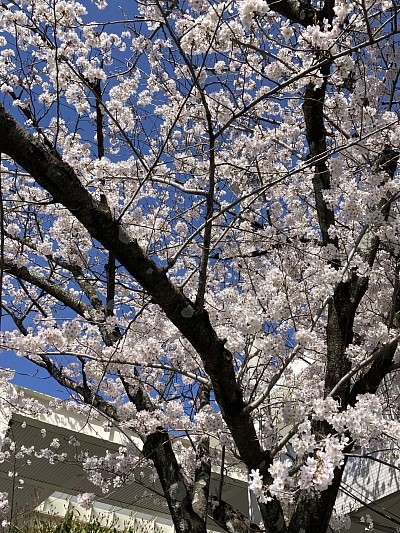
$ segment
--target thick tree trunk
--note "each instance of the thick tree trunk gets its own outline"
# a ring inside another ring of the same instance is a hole
[[[287,533],[328,533],[329,523],[339,488],[343,472],[344,466],[336,471],[335,476],[331,486],[323,492],[319,493],[309,493],[304,491],[301,493],[294,512],[291,518]]]
[[[176,533],[206,533],[206,521],[199,516],[194,510],[192,504],[192,494],[188,489],[172,448],[168,434],[161,430],[148,436],[144,444],[143,453],[146,459],[150,459],[154,462],[168,505],[175,528]]]
[[[287,533],[287,528],[286,523],[283,514],[281,504],[276,500],[274,499],[266,504],[259,504],[261,514],[267,533]]]

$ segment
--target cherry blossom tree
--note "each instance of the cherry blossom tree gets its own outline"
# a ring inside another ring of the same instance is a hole
[[[2,346],[48,372],[78,403],[90,405],[119,426],[135,430],[144,445],[137,454],[127,451],[127,475],[134,473],[135,461],[147,460],[157,474],[177,532],[205,533],[208,516],[229,532],[327,532],[347,456],[388,446],[397,458],[400,435],[398,361],[400,311],[399,180],[397,165],[400,134],[399,113],[399,5],[397,0],[205,0],[128,2],[117,10],[102,0],[93,3],[61,0],[13,0],[0,6],[0,66],[1,238]],[[210,489],[211,474],[232,468],[249,475],[250,487],[258,500],[261,524],[254,524]],[[237,459],[234,466],[227,464],[225,454]]]

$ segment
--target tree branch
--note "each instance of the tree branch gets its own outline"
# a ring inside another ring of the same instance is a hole
[[[0,149],[26,170],[39,184],[51,194],[55,202],[64,205],[86,228],[93,238],[102,243],[143,287],[160,307],[171,321],[189,341],[202,358],[207,373],[211,379],[216,398],[226,422],[231,431],[242,460],[251,468],[259,468],[262,462],[266,473],[268,466],[268,454],[261,449],[251,416],[244,411],[245,404],[241,390],[236,381],[232,354],[225,348],[223,340],[219,339],[209,320],[208,314],[205,310],[196,308],[195,304],[188,298],[168,279],[166,274],[152,259],[147,256],[137,242],[100,202],[93,198],[81,183],[74,171],[69,165],[59,160],[17,123],[13,117],[0,105]]]
[[[171,438],[166,429],[160,427],[154,432],[146,436],[141,436],[144,442],[143,451],[144,458],[152,460],[157,471],[174,523],[179,522],[176,526],[178,531],[192,531],[195,533],[204,533],[204,528],[205,522],[198,514],[192,504],[192,494],[188,487],[172,447]],[[155,411],[155,407],[150,398],[139,381],[132,387],[120,372],[120,378],[130,401],[134,404],[138,411],[146,411],[150,413]]]
[[[375,358],[369,370],[355,382],[351,389],[349,401],[350,405],[354,405],[358,395],[367,393],[374,394],[377,390],[384,377],[391,371],[394,356],[399,342],[397,338],[396,339],[384,345],[375,352]]]
[[[276,12],[296,23],[297,23],[305,27],[309,25],[314,25],[318,16],[318,12],[311,6],[311,2],[308,0],[302,0],[298,1],[294,0],[266,0],[271,10]]]
[[[4,264],[4,272],[9,274],[16,278],[16,279],[23,280],[41,289],[61,302],[73,310],[79,315],[85,318],[90,318],[90,307],[71,294],[71,293],[32,269],[25,266],[18,266],[5,259]]]
[[[39,363],[38,361],[33,361],[36,365],[46,369],[51,376],[61,385],[75,392],[81,396],[85,403],[94,407],[111,419],[117,422],[118,420],[117,412],[114,406],[113,406],[102,398],[99,394],[93,391],[87,386],[81,385],[62,374],[61,369],[56,365],[46,356],[42,354],[41,357],[43,363]]]
[[[206,434],[201,436],[200,436],[196,444],[196,464],[193,491],[193,508],[202,520],[206,522],[208,507],[208,501],[211,478],[210,437]],[[198,405],[197,412],[201,412],[201,409],[209,405],[210,401],[210,388],[201,385],[198,395]]]
[[[212,519],[229,533],[250,533],[262,531],[259,526],[253,523],[245,516],[226,502],[222,500],[212,499],[209,512]]]

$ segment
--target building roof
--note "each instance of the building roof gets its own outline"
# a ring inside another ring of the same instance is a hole
[[[153,527],[155,533],[169,533],[172,524],[164,498],[156,494],[162,494],[161,487],[158,481],[151,482],[151,470],[145,467],[135,470],[135,481],[115,488],[107,494],[102,494],[100,490],[89,481],[77,458],[77,454],[86,453],[101,456],[108,452],[118,452],[120,447],[132,443],[141,449],[141,442],[134,432],[113,427],[105,430],[103,416],[93,412],[89,415],[70,410],[66,403],[62,403],[55,409],[51,407],[56,399],[43,394],[10,385],[10,401],[3,402],[0,411],[0,445],[4,442],[8,426],[10,436],[16,444],[16,456],[0,463],[0,491],[9,493],[12,503],[14,517],[24,517],[35,509],[48,514],[51,508],[62,512],[73,509],[83,517],[107,515],[109,522],[122,523],[127,520],[146,521]],[[247,482],[227,476],[224,480],[223,498],[244,514],[248,515]],[[60,443],[57,453],[66,453],[65,461],[55,461],[52,465],[46,458],[39,458],[33,454],[18,459],[18,451],[21,445],[34,448],[37,453],[47,448],[55,437]],[[96,503],[92,511],[87,511],[77,505],[75,495],[86,492],[95,493]],[[22,393],[34,407],[29,413],[18,397]],[[211,491],[217,493],[219,478],[216,472],[212,480]],[[210,531],[220,532],[224,530],[210,521]],[[37,404],[41,409],[34,409]]]

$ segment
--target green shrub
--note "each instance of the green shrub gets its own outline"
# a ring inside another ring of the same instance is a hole
[[[41,518],[35,518],[31,525],[23,525],[25,526],[14,525],[10,527],[10,533],[134,533],[133,529],[126,529],[122,532],[113,527],[106,527],[102,526],[96,521],[88,523],[80,522],[72,513],[68,513],[64,518],[59,521],[47,521]]]

